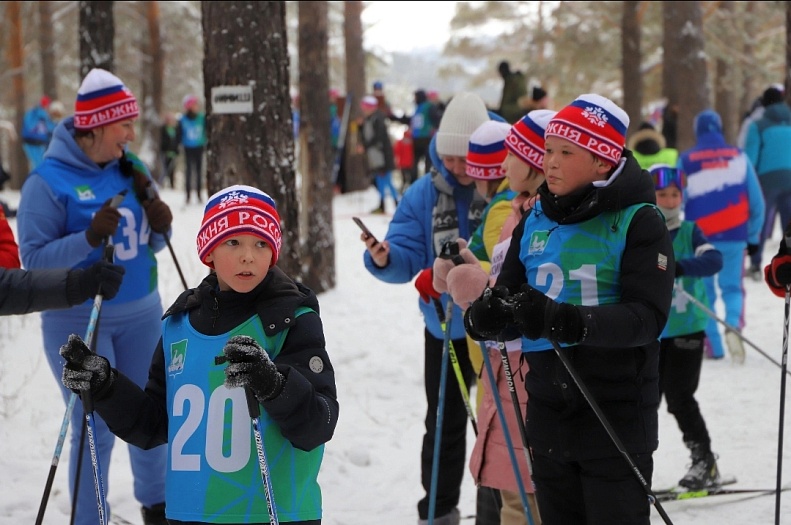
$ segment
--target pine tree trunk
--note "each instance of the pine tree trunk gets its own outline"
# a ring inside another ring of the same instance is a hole
[[[639,1],[634,0],[623,2],[622,27],[622,73],[624,98],[623,102],[624,108],[630,119],[630,123],[627,136],[639,128],[642,117],[642,105],[643,91],[642,74],[640,68],[642,60],[641,47],[640,21],[638,15]]]
[[[38,28],[39,32],[38,38],[41,64],[42,84],[42,92],[53,100],[58,100],[56,60],[55,53],[55,42],[52,24],[52,6],[53,2],[46,0],[38,2],[39,24]]]
[[[357,152],[358,136],[357,138],[358,125],[361,115],[359,103],[366,92],[365,61],[365,55],[363,47],[363,33],[361,16],[364,4],[360,0],[344,1],[344,30],[346,57],[346,81],[347,91],[351,96],[351,110],[345,150],[345,167],[346,191],[357,191],[367,189],[371,184],[366,172],[364,154]]]
[[[92,68],[101,68],[111,72],[114,72],[114,38],[115,32],[113,12],[113,1],[79,1],[79,31],[80,53],[80,79],[84,78]]]
[[[306,273],[301,277],[306,285],[318,293],[335,288],[335,254],[332,224],[332,203],[333,195],[332,172],[333,164],[330,134],[328,28],[328,3],[324,1],[298,3],[299,27],[299,46],[300,138],[301,149],[305,162],[301,164],[302,197],[301,201],[304,218],[302,224],[307,226],[305,240],[302,246],[301,266]]]
[[[25,99],[24,54],[22,28],[22,1],[9,1],[6,5],[6,15],[9,28],[8,33],[8,56],[10,69],[14,72],[12,83],[12,89],[15,114],[14,122],[18,136],[11,154],[11,180],[9,186],[14,189],[19,189],[27,176],[29,169],[26,157],[22,148],[21,133],[24,115],[26,110]]]
[[[294,145],[289,90],[289,68],[284,1],[263,2],[247,1],[202,1],[202,19],[205,48],[203,69],[205,97],[207,104],[207,186],[209,195],[232,184],[248,184],[266,192],[275,199],[283,228],[283,244],[278,265],[292,277],[299,278],[299,210],[296,198],[296,176],[294,168]],[[221,86],[252,87],[253,113],[218,114],[214,109],[217,104],[212,99],[212,89]]]

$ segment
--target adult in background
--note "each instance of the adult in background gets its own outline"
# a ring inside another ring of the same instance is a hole
[[[632,134],[627,143],[627,148],[631,150],[634,157],[643,169],[647,169],[656,164],[663,164],[675,166],[678,158],[678,151],[673,148],[667,148],[664,136],[656,130],[650,122],[642,122],[639,127],[638,131]]]
[[[432,167],[432,156],[429,151],[429,147],[435,134],[440,121],[436,119],[440,116],[435,105],[429,100],[425,89],[418,89],[413,93],[415,107],[413,115],[393,119],[408,126],[412,134],[415,168],[419,177],[430,172]],[[422,173],[420,167],[422,163],[423,168]]]
[[[697,223],[706,238],[723,256],[723,268],[714,276],[704,278],[710,309],[716,312],[717,288],[725,305],[725,322],[740,331],[744,325],[744,292],[743,283],[745,250],[751,253],[758,249],[765,208],[764,200],[755,171],[747,155],[738,148],[727,144],[722,132],[722,123],[719,114],[712,110],[703,110],[694,119],[696,145],[680,154],[678,168],[687,175],[686,201],[684,207],[685,219]],[[709,357],[720,360],[725,355],[717,321],[710,317],[706,330],[706,350]],[[737,363],[743,363],[745,356],[743,343],[739,333],[727,329],[725,336],[731,359]]]
[[[505,119],[510,124],[514,124],[525,114],[525,110],[519,105],[520,98],[527,94],[527,89],[524,74],[520,71],[511,71],[509,61],[501,61],[498,65],[498,71],[503,80],[503,85],[500,104],[497,113]]]
[[[175,188],[175,172],[176,164],[179,152],[179,144],[181,143],[180,130],[176,116],[171,112],[166,112],[163,119],[163,123],[160,129],[160,152],[162,163],[161,177],[158,181],[159,185],[163,187],[166,180],[171,188]]]
[[[100,327],[95,334],[96,351],[141,387],[146,384],[149,364],[161,332],[162,303],[158,289],[156,253],[165,247],[172,220],[170,208],[160,198],[148,199],[145,190],[152,181],[143,163],[127,150],[127,145],[135,139],[134,123],[139,114],[138,102],[119,78],[102,69],[92,69],[85,78],[77,93],[74,116],[65,118],[57,126],[43,162],[28,177],[22,189],[18,215],[20,253],[24,267],[31,270],[61,268],[86,269],[103,258],[106,245],[112,244],[114,261],[125,269],[125,277],[117,295],[102,304]],[[167,449],[161,446],[148,451],[128,447],[134,480],[134,496],[141,503],[144,525],[164,525],[165,477]],[[95,525],[99,520],[87,439],[83,446],[79,487],[75,483],[84,417],[82,407],[77,405],[72,413],[69,476],[72,495],[77,491],[75,525]],[[59,385],[62,367],[59,349],[72,335],[85,333],[93,305],[92,301],[86,301],[69,309],[43,312],[41,318],[43,342],[48,362]],[[97,416],[95,440],[100,463],[104,466],[105,484],[110,478],[107,472],[115,439],[102,419]],[[111,199],[123,191],[128,192],[116,209],[110,205]],[[60,388],[65,402],[72,395],[68,389]]]
[[[766,240],[771,237],[779,213],[781,225],[788,224],[791,219],[791,146],[791,109],[785,101],[783,93],[775,87],[769,87],[763,94],[761,101],[764,111],[761,117],[749,126],[745,143],[745,151],[756,171],[765,202],[765,214],[758,247],[750,256],[749,273],[754,280],[760,282],[763,278],[763,272],[761,268],[762,254]]]
[[[36,168],[43,160],[46,149],[51,139],[55,125],[50,115],[48,110],[51,100],[48,96],[44,95],[37,104],[26,112],[23,117],[22,134],[22,147],[27,158],[30,170]]]
[[[425,321],[424,378],[427,409],[421,455],[421,479],[425,494],[417,504],[420,525],[428,523],[431,484],[444,336],[434,300],[440,300],[443,312],[450,298],[439,294],[433,287],[432,265],[445,243],[461,238],[468,239],[479,224],[486,202],[475,190],[473,179],[466,175],[466,159],[469,137],[478,126],[490,119],[483,100],[475,94],[463,92],[456,95],[448,105],[429,149],[434,167],[430,173],[414,182],[407,190],[390,223],[385,239],[381,241],[360,234],[367,247],[363,258],[366,269],[379,280],[393,284],[406,283],[417,277],[415,284],[420,294],[418,304]],[[453,372],[448,368],[444,406],[436,497],[435,525],[458,525],[460,520],[458,507],[466,459],[467,412]],[[476,378],[469,357],[461,310],[456,306],[451,312],[450,335],[466,384],[471,385]]]
[[[191,194],[193,189],[195,190],[196,200],[200,204],[201,179],[203,155],[206,142],[205,114],[199,111],[199,98],[194,95],[186,95],[183,100],[184,113],[179,122],[181,142],[185,155],[185,162],[186,204],[190,203]]]
[[[380,205],[370,213],[385,214],[385,201],[388,191],[394,201],[394,206],[398,207],[399,197],[392,180],[392,172],[395,168],[393,148],[385,120],[385,116],[380,109],[376,98],[370,95],[363,97],[360,105],[364,117],[360,130],[360,153],[365,153],[368,171],[380,195]]]

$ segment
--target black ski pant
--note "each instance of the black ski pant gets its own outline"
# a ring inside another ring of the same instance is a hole
[[[542,525],[649,525],[651,507],[644,488],[626,459],[620,454],[604,458],[575,461],[558,461],[535,451],[533,466],[533,480],[536,485],[536,496]],[[652,454],[631,454],[631,458],[649,484],[652,478],[653,468]]]
[[[189,148],[185,147],[185,164],[186,200],[189,204],[191,191],[194,189],[197,197],[197,202],[200,203],[201,178],[203,154],[204,147]]]
[[[694,395],[698,387],[704,353],[705,331],[669,338],[664,338],[660,341],[659,378],[660,395],[664,395],[667,405],[668,412],[674,416],[682,433],[684,442],[688,444],[694,443],[702,446],[704,451],[710,451],[710,436]]]
[[[437,484],[435,517],[440,517],[448,513],[459,504],[461,485],[466,468],[466,437],[468,426],[468,416],[452,364],[449,358],[447,370]],[[425,495],[418,503],[419,519],[428,519],[429,502],[437,418],[442,357],[444,343],[442,339],[435,338],[426,329],[425,338],[424,383],[427,402],[427,411],[425,421],[426,432],[423,439],[421,455],[421,477]],[[468,389],[475,383],[475,373],[469,359],[466,337],[452,341],[454,349]]]

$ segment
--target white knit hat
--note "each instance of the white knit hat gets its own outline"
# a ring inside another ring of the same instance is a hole
[[[484,102],[477,94],[466,92],[460,92],[450,101],[443,114],[436,136],[436,151],[441,156],[466,157],[468,150],[468,144],[471,134],[483,123],[490,119]]]

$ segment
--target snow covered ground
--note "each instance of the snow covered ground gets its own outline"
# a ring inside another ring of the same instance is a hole
[[[336,370],[341,417],[334,439],[328,443],[320,478],[324,494],[325,525],[400,525],[417,523],[416,502],[420,498],[419,455],[425,408],[422,377],[422,321],[416,305],[417,293],[411,284],[390,285],[377,281],[363,269],[359,231],[350,217],[361,214],[376,236],[383,239],[390,217],[366,215],[379,202],[374,190],[334,197],[337,287],[319,296],[330,355]],[[24,316],[0,317],[0,525],[30,524],[35,521],[65,408],[42,352],[38,313]],[[781,369],[748,345],[745,365],[734,365],[729,358],[704,363],[698,398],[709,428],[722,473],[738,476],[738,486],[772,489],[776,483]],[[703,500],[663,503],[663,507],[675,525],[774,524],[775,497],[720,496]],[[773,296],[764,284],[746,280],[747,301],[745,337],[779,363],[782,355],[783,301]],[[202,205],[185,206],[182,192],[162,190],[163,198],[174,208],[174,246],[180,266],[191,286],[206,273],[195,254],[195,237],[202,215]],[[660,415],[660,447],[655,456],[654,488],[671,486],[685,473],[689,458],[674,420],[662,405]],[[131,477],[125,444],[118,441],[108,473],[108,498],[115,512],[136,524],[141,524],[138,505],[131,496]],[[43,523],[60,525],[68,522],[70,503],[67,486],[68,447],[66,443]],[[169,251],[159,253],[161,294],[167,307],[183,288]],[[463,487],[460,508],[465,524],[473,525],[475,488],[468,476]],[[791,524],[791,491],[782,495],[781,522]],[[791,457],[785,453],[783,485],[791,485]],[[0,196],[16,207],[19,193],[6,190]],[[777,236],[766,245],[767,257],[777,251]],[[664,523],[658,512],[652,511],[652,524]]]

